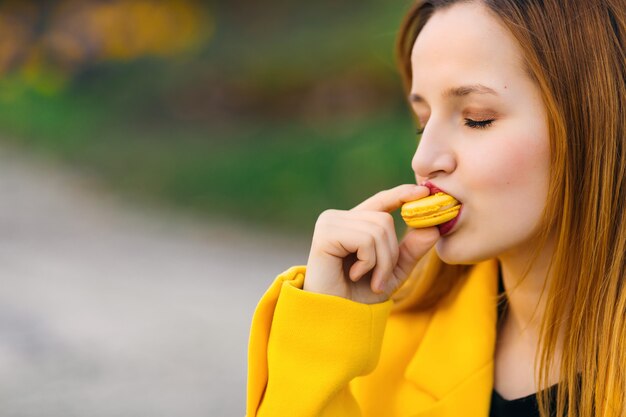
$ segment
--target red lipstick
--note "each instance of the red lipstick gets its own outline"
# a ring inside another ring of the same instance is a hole
[[[441,189],[436,186],[429,181],[427,181],[421,184],[426,187],[430,190],[430,195],[432,195],[438,192],[442,192],[448,194],[448,193]]]
[[[450,232],[456,224],[460,217],[463,208],[461,201],[458,202],[461,203],[461,207],[456,217],[442,224],[436,226],[439,230],[441,236],[444,236]],[[429,181],[426,181],[420,185],[427,187],[430,191],[430,195],[440,192],[451,195],[451,194],[446,192],[446,191],[439,188]]]
[[[461,204],[461,206],[458,213],[456,217],[442,224],[436,226],[439,230],[441,236],[444,236],[448,234],[453,228],[456,224],[461,215],[462,209],[463,211],[463,207]]]

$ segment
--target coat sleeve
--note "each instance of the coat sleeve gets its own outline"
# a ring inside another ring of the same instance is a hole
[[[338,297],[307,292],[302,290],[305,267],[292,267],[278,277],[259,302],[252,321],[249,344],[247,401],[246,409],[248,417],[288,416],[311,417],[327,417],[331,416],[356,417],[362,415],[358,405],[350,390],[349,383],[354,378],[371,372],[377,364],[386,323],[393,301],[370,305],[359,303]]]

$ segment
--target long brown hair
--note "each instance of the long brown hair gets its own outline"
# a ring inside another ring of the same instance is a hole
[[[543,217],[544,227],[538,248],[545,242],[550,231],[555,231],[557,238],[550,271],[553,278],[548,289],[536,365],[540,387],[547,388],[551,369],[561,369],[557,397],[557,417],[626,416],[626,114],[624,108],[626,101],[626,4],[621,0],[475,0],[485,6],[514,36],[523,50],[526,71],[539,87],[547,111],[550,142],[551,171],[549,197]],[[414,273],[413,293],[400,299],[399,308],[409,305],[431,306],[454,285],[455,278],[468,267],[444,264],[433,251]],[[456,3],[467,3],[473,0],[418,0],[408,11],[400,29],[396,47],[399,68],[407,93],[411,85],[411,49],[419,33],[433,13]],[[538,397],[541,417],[549,417],[550,390],[544,390]],[[560,362],[556,363],[555,354],[559,346],[564,350]]]

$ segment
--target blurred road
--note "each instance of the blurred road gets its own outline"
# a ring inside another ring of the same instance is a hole
[[[96,191],[88,180],[0,148],[0,416],[86,417],[113,416],[243,417],[244,409],[247,337],[249,325],[256,302],[275,275],[291,265],[305,263],[309,244],[224,225],[210,225],[161,212],[148,212],[124,205],[108,194]]]

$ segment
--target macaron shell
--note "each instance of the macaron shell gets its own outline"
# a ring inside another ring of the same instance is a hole
[[[408,226],[414,228],[422,228],[434,226],[444,223],[455,218],[458,214],[460,209],[460,204],[444,211],[436,213],[426,217],[407,218],[403,218]]]
[[[403,215],[425,215],[431,212],[435,212],[439,210],[443,207],[450,206],[458,204],[458,201],[453,197],[439,191],[438,193],[416,200],[405,203],[402,207],[402,211]]]
[[[461,206],[455,198],[439,191],[438,193],[413,201],[406,203],[402,206],[401,215],[409,227],[418,228],[429,227],[444,223],[454,218],[458,215]]]

